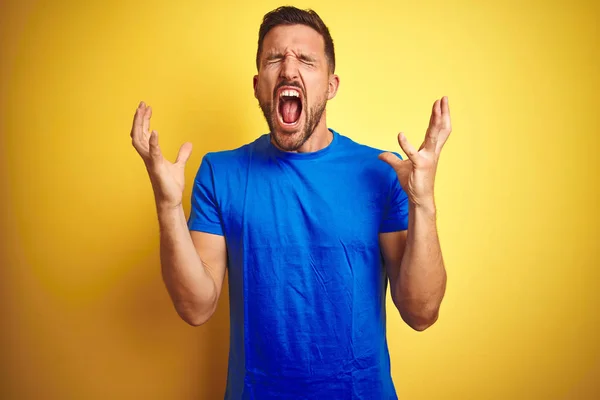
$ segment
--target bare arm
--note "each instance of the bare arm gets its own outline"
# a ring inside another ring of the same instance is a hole
[[[177,312],[184,321],[191,325],[196,326],[204,324],[214,313],[222,289],[227,263],[227,256],[225,240],[223,236],[196,231],[188,231],[183,208],[180,206],[176,208],[159,209],[158,213],[160,230],[160,253],[162,277]]]
[[[185,165],[191,153],[191,143],[185,143],[180,149],[174,164],[164,158],[158,144],[158,135],[156,131],[149,132],[152,109],[141,102],[136,111],[131,132],[132,144],[143,160],[149,175],[155,198],[160,230],[160,253],[162,277],[177,312],[183,320],[192,325],[197,326],[206,322],[214,312],[220,295],[227,262],[227,255],[224,237],[207,233],[189,231],[187,225],[182,205],[182,196],[185,182],[184,175]]]
[[[434,102],[425,140],[418,150],[413,147],[402,133],[398,135],[399,144],[409,159],[401,160],[392,153],[382,153],[380,158],[394,168],[400,184],[408,196],[409,210],[408,231],[380,234],[380,241],[390,282],[393,300],[402,317],[413,329],[421,331],[432,325],[438,318],[440,305],[444,296],[447,278],[438,236],[436,222],[436,209],[434,199],[434,184],[437,167],[441,151],[451,132],[451,124],[448,100],[445,96]]]
[[[389,277],[391,296],[403,320],[414,329],[418,331],[424,330],[433,324],[437,320],[441,303],[444,296],[446,285],[446,273],[436,228],[435,215],[435,210],[410,206],[408,231],[403,231],[380,234],[380,241],[386,269]]]

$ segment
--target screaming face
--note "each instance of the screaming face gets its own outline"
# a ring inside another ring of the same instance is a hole
[[[310,27],[302,25],[275,26],[264,38],[259,71],[254,80],[255,94],[269,127],[274,145],[285,151],[298,151],[318,130],[328,130],[323,116],[327,101],[333,97],[337,88],[337,76],[329,73],[327,59],[324,52],[324,42],[322,36]]]

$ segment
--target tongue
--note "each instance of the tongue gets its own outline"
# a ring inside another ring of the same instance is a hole
[[[298,100],[291,99],[283,101],[282,112],[282,116],[285,123],[293,123],[297,121],[300,115],[300,109]]]

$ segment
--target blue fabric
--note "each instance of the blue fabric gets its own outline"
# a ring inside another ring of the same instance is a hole
[[[262,135],[253,142],[234,150],[209,153],[204,156],[194,182],[191,213],[188,223],[189,229],[224,235],[227,243],[231,326],[226,399],[337,399],[397,399],[390,373],[390,362],[386,337],[386,299],[387,279],[378,241],[378,233],[408,229],[408,200],[392,168],[377,157],[382,151],[357,143],[331,129],[333,140],[325,149],[311,153],[289,153],[281,151],[271,144],[269,134]]]

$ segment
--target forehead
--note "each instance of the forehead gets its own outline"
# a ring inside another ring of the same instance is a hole
[[[284,52],[289,51],[314,54],[315,55],[324,54],[324,39],[317,31],[310,27],[305,25],[298,24],[296,25],[280,25],[273,28],[266,35],[263,42],[263,54],[278,52]]]

